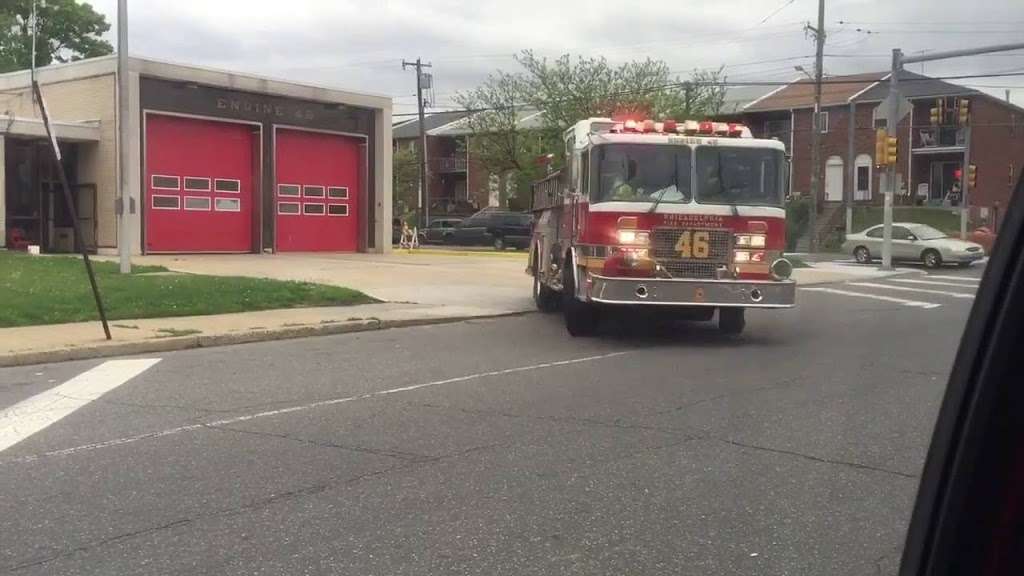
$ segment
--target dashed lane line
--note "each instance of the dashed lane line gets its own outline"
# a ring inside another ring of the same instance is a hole
[[[933,274],[930,274],[926,276],[931,279],[948,280],[955,280],[967,283],[971,283],[978,284],[982,281],[980,280],[982,279],[968,276],[937,275]]]
[[[927,309],[941,308],[941,304],[929,302],[911,300],[881,295],[851,291],[839,289],[823,287],[807,287],[800,290],[805,291],[826,293],[877,300],[905,305],[906,306]]]
[[[964,299],[974,299],[975,295],[956,292],[920,288],[916,288],[886,284],[863,282],[850,282],[846,285],[868,288],[902,291],[907,292],[912,292],[920,294],[938,295]]]
[[[945,281],[919,280],[911,279],[889,278],[887,281],[907,284],[940,286],[953,287],[970,290],[976,290],[977,286],[968,284]]]
[[[0,459],[0,465],[4,464],[29,462],[52,456],[62,456],[132,443],[144,440],[164,437],[208,428],[221,427],[262,418],[304,411],[329,406],[443,385],[517,373],[578,364],[616,357],[630,353],[626,351],[531,365],[507,369],[473,374],[351,396],[331,399],[279,409],[260,412],[209,422],[189,425],[116,439],[4,460]]]

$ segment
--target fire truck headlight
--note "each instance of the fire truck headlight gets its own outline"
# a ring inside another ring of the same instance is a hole
[[[734,263],[763,263],[765,260],[765,251],[736,250],[734,253]]]
[[[751,252],[743,250],[737,250],[734,255],[734,262],[739,263],[745,263],[750,261]]]
[[[761,234],[754,234],[752,235],[744,234],[735,236],[735,247],[765,248],[766,244],[766,236]]]
[[[645,231],[629,230],[618,230],[618,242],[622,245],[648,245],[649,241],[649,233]]]

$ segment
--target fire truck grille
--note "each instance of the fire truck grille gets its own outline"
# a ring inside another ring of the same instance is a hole
[[[674,278],[715,278],[718,266],[731,263],[732,257],[732,231],[722,229],[700,230],[677,228],[654,228],[651,238],[651,249],[653,259]],[[683,233],[692,234],[699,231],[708,233],[708,253],[706,258],[682,258],[676,247]]]

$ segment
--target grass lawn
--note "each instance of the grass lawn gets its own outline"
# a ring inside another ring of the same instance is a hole
[[[195,275],[159,274],[168,270],[157,266],[134,266],[132,275],[120,275],[117,263],[92,261],[109,320],[201,315],[296,307],[351,305],[374,302],[373,298],[352,289],[309,283],[250,278]],[[23,253],[0,251],[0,327],[7,327],[97,320],[98,316],[85,269],[79,257],[30,256]]]
[[[910,222],[929,225],[948,234],[959,233],[960,227],[960,220],[959,211],[948,208],[914,207],[908,207],[894,206],[893,211],[893,222]],[[883,222],[883,209],[879,207],[855,207],[853,211],[853,232],[860,232],[869,227]]]

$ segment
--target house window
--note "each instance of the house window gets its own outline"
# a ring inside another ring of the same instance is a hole
[[[870,166],[857,166],[857,191],[865,191],[869,188],[870,174]]]
[[[819,124],[821,133],[828,133],[829,129],[829,112],[825,111],[819,113]]]
[[[887,127],[887,120],[883,117],[879,117],[879,114],[881,105],[872,109],[872,122],[873,128],[878,129],[883,129]]]
[[[864,154],[860,154],[855,159],[855,181],[854,200],[871,200],[872,166],[873,162],[871,156]]]

